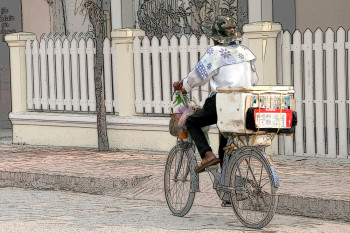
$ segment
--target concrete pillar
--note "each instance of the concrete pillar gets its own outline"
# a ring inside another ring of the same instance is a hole
[[[246,35],[248,40],[248,46],[250,50],[254,53],[257,58],[256,64],[256,69],[259,77],[259,81],[258,85],[277,85],[277,36],[281,30],[281,26],[279,23],[269,22],[256,22],[244,25],[243,28],[244,35]]]
[[[122,28],[122,1],[120,0],[111,0],[111,11],[112,25],[112,29],[118,29]]]
[[[272,13],[273,11],[273,7],[272,0],[248,0],[248,17],[249,23],[257,22],[262,21],[272,21],[273,17]]]
[[[145,37],[145,31],[138,29],[120,29],[118,30],[113,30],[111,34],[112,39],[115,44],[116,54],[116,64],[117,76],[117,94],[118,100],[119,116],[132,116],[136,115],[135,106],[135,96],[134,73],[133,48],[133,41],[136,36]]]
[[[19,32],[21,33],[17,33],[9,34],[5,36],[5,40],[10,48],[10,55],[11,77],[11,84],[12,106],[12,113],[25,112],[27,111],[27,96],[26,85],[27,87],[26,78],[26,67],[25,48],[26,42],[29,38],[29,40],[35,40],[36,38],[35,34],[29,33]]]
[[[260,21],[262,20],[261,14],[262,10],[261,1],[263,0],[249,0],[248,3],[248,19],[249,23]]]

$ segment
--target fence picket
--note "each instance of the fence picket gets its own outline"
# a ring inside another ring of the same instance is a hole
[[[281,31],[278,35],[276,41],[276,53],[277,63],[276,61],[277,67],[277,85],[283,85],[282,63],[282,47],[283,41],[282,43],[283,35],[283,30],[281,30]],[[285,135],[279,135],[278,138],[278,154],[285,155],[285,146],[286,140],[284,139],[287,139]]]
[[[195,35],[192,35],[189,40],[190,44],[189,43],[188,49],[190,57],[190,70],[194,69],[196,64],[198,63],[198,52],[197,43],[198,45],[197,39]],[[200,101],[200,93],[201,87],[197,87],[199,88],[194,88],[192,91],[192,99],[193,97],[196,101]]]
[[[326,51],[326,70],[327,102],[327,137],[328,157],[336,158],[336,129],[335,106],[334,73],[334,32],[329,28],[326,32],[326,43],[324,44],[324,48]]]
[[[94,70],[94,56],[95,52],[94,43],[92,39],[90,37],[87,42],[86,52],[87,56],[87,68],[88,88],[88,103],[89,111],[91,112],[95,112],[96,110],[96,94],[95,89]]]
[[[84,39],[82,37],[79,42],[79,47],[78,51],[79,57],[79,64],[80,84],[80,101],[81,111],[88,111],[88,105],[87,100],[88,102],[87,83],[86,64],[86,43]]]
[[[111,53],[110,40],[107,38],[106,37],[103,44],[104,62],[104,70],[103,75],[104,73],[104,79],[105,99],[106,112],[113,112],[113,108],[112,91],[112,86],[111,67]]]
[[[208,49],[208,38],[204,35],[203,34],[200,38],[200,43],[198,47],[199,52],[200,56],[200,60],[203,57]],[[210,86],[210,82],[208,82],[208,83],[201,87],[201,98],[198,103],[199,105],[199,102],[202,107],[203,105],[205,100],[208,96],[211,90]]]
[[[80,104],[79,85],[78,66],[78,43],[76,39],[74,38],[71,42],[71,49],[70,49],[72,65],[72,95],[73,93],[72,97],[73,111],[80,111]]]
[[[29,40],[27,40],[26,43],[26,58],[27,76],[27,107],[28,109],[32,109],[34,108],[33,97],[33,82],[32,63],[32,42]]]
[[[179,73],[180,75],[179,68],[180,70],[179,61],[179,51],[178,40],[175,35],[171,37],[170,42],[170,46],[169,50],[171,59],[171,81],[172,83],[180,80],[181,79]]]
[[[282,66],[282,54],[283,34],[284,36],[283,31],[282,29],[278,34],[276,40],[276,56],[277,60],[276,64],[277,78],[277,85],[283,85],[283,76],[282,71],[283,73]],[[286,32],[288,32],[287,30]]]
[[[143,113],[143,94],[142,85],[143,87],[142,80],[142,73],[141,54],[141,40],[137,37],[136,37],[133,42],[134,48],[134,62],[135,82],[135,94],[136,102],[135,100],[136,112],[139,113]]]
[[[63,47],[62,52],[63,56],[64,74],[64,100],[65,110],[68,111],[72,111],[72,102],[71,83],[71,75],[70,71],[71,69],[70,62],[70,58],[69,45],[70,47],[69,40],[67,39],[65,39],[63,43]]]
[[[48,110],[49,106],[48,95],[48,85],[47,66],[47,57],[46,42],[43,38],[40,43],[40,51],[39,49],[40,57],[40,64],[41,84],[41,99],[42,109],[44,110]]]
[[[302,81],[301,58],[301,35],[300,31],[297,30],[293,35],[293,47],[292,49],[294,57],[294,82],[295,94],[294,94],[296,102],[296,110],[298,114],[298,123],[295,129],[296,154],[299,156],[304,155],[304,147],[303,122],[303,115],[304,115],[302,110],[303,108],[302,100],[303,102],[302,96],[302,92],[303,90],[302,85]]]
[[[168,46],[169,41],[168,40],[164,35],[161,41],[160,51],[161,55],[161,62],[162,68],[161,66],[162,74],[162,87],[163,93],[162,91],[163,97],[163,102],[162,106],[164,107],[164,110],[163,110],[165,114],[170,113],[171,101],[171,89],[172,87],[170,79],[169,62],[169,49],[168,51],[169,45]]]
[[[179,48],[180,56],[180,67],[181,65],[180,71],[181,79],[183,79],[187,77],[189,71],[188,68],[188,43],[187,38],[183,35],[180,39],[180,44]]]
[[[349,78],[350,74],[349,76],[350,68],[350,58],[349,60],[350,56],[350,29],[348,32],[348,37],[347,35],[348,41],[346,43],[347,55],[348,57],[347,62],[348,60],[347,66],[348,74],[347,79],[348,77],[348,95],[350,100],[350,83]],[[350,115],[350,105],[348,102],[348,112],[349,110],[348,115]],[[350,157],[348,154],[347,158],[349,159]]]
[[[27,107],[28,109],[32,109],[34,108],[33,97],[33,75],[32,70],[34,69],[32,66],[32,58],[34,51],[32,53],[32,42],[29,40],[27,40],[26,43],[26,58],[27,76]]]
[[[152,113],[152,95],[151,76],[151,70],[150,51],[150,41],[146,36],[143,40],[143,57],[144,77],[144,101],[145,113]]]
[[[323,69],[323,33],[321,29],[317,29],[315,33],[315,41],[314,45],[315,55],[315,106],[316,115],[315,113],[316,131],[316,156],[321,157],[325,157],[325,132],[324,113],[325,115],[324,108],[324,91],[323,78],[324,74]]]
[[[291,72],[291,37],[290,33],[287,31],[283,33],[282,37],[283,45],[281,49],[282,54],[281,56],[283,69],[282,70],[282,84],[285,85],[292,85]],[[294,153],[293,136],[289,136],[283,135],[280,139],[280,144],[283,144],[282,148],[284,148],[284,150],[281,154],[289,155],[293,155]]]
[[[111,52],[112,56],[112,72],[113,90],[113,101],[114,113],[117,113],[118,111],[118,94],[117,90],[118,86],[117,77],[117,69],[115,64],[117,64],[116,55],[116,47],[114,42],[112,42]],[[141,81],[140,83],[142,83]]]
[[[305,124],[306,134],[306,155],[311,156],[315,155],[315,140],[314,131],[315,127],[314,122],[314,113],[313,92],[314,88],[313,81],[313,60],[312,33],[308,28],[304,34],[304,42],[303,46],[304,54],[304,74],[305,78],[304,82],[305,92],[305,122],[308,122]]]
[[[34,105],[34,109],[41,109],[40,92],[40,85],[39,66],[39,45],[37,40],[34,40],[33,43],[33,51],[32,49],[33,55],[33,82],[34,94],[33,99]]]
[[[64,99],[63,79],[63,72],[62,53],[62,43],[60,39],[57,39],[55,43],[55,50],[56,71],[57,95],[56,100],[57,106],[57,110],[64,110],[64,103],[63,99]]]
[[[338,113],[338,130],[339,134],[338,139],[339,137],[338,143],[339,153],[338,158],[347,158],[347,143],[347,125],[346,102],[346,81],[345,74],[346,76],[345,63],[345,31],[342,27],[337,30],[337,41],[335,45],[335,48],[337,52],[337,80],[338,108],[337,107]]]
[[[161,98],[161,86],[160,67],[160,62],[159,55],[160,57],[159,50],[159,41],[157,37],[153,37],[151,44],[152,44],[151,50],[152,52],[152,65],[153,73],[152,71],[153,81],[153,100],[154,112],[157,113],[162,113]]]
[[[314,122],[314,95],[313,91],[314,89],[313,78],[314,80],[313,73],[312,46],[312,33],[308,28],[304,34],[304,42],[303,46],[304,54],[304,74],[305,78],[304,82],[305,92],[305,124],[306,136],[305,134],[306,142],[305,140],[306,146],[306,155],[311,156],[315,154],[315,138],[314,131],[315,127]]]
[[[55,78],[54,55],[54,44],[52,39],[51,38],[48,42],[47,52],[48,56],[48,60],[49,86],[49,102],[50,110],[56,110],[56,85]]]

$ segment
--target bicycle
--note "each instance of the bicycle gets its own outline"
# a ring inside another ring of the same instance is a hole
[[[279,185],[279,180],[271,158],[264,153],[264,148],[268,146],[266,143],[268,140],[272,141],[273,137],[271,133],[258,135],[250,134],[237,134],[231,133],[226,147],[221,172],[218,165],[207,167],[205,171],[210,172],[214,178],[213,180],[213,187],[221,199],[231,203],[235,214],[241,223],[247,227],[259,229],[267,225],[272,219],[275,213],[278,202],[278,197],[277,192]],[[197,164],[194,144],[191,140],[187,141],[177,138],[177,144],[170,150],[166,163],[164,177],[164,187],[167,204],[171,212],[176,216],[182,217],[188,213],[192,207],[196,192],[199,192],[199,175],[194,171]]]

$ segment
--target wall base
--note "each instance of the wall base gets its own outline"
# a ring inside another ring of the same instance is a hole
[[[73,146],[80,147],[97,148],[97,140],[96,115],[80,114],[45,113],[29,112],[24,113],[11,113],[9,115],[13,125],[13,143],[23,143],[31,145],[64,146]],[[176,138],[170,135],[168,129],[169,117],[122,117],[110,115],[107,118],[109,144],[111,149],[151,150],[156,151],[168,151],[176,144]],[[218,132],[214,127],[209,134],[212,147],[216,155],[218,145]]]

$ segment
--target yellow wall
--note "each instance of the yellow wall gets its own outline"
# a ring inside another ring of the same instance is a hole
[[[341,26],[346,30],[350,29],[350,0],[296,0],[296,28],[302,32],[309,28],[311,31],[315,31],[319,26],[324,32],[329,26],[335,31]]]
[[[46,0],[22,0],[22,11],[23,27],[23,31],[26,32],[31,32],[35,34],[39,38],[44,33],[48,34],[50,31],[50,21],[49,6]]]
[[[97,130],[93,128],[69,127],[41,125],[32,125],[28,122],[27,126],[23,124],[13,125],[13,143],[22,143],[30,145],[59,146],[73,146],[80,147],[97,148]],[[169,132],[159,131],[126,130],[125,130],[109,129],[108,134],[109,145],[111,149],[118,149],[162,151],[169,151],[176,143],[176,137],[171,136]],[[218,146],[218,136],[217,132],[210,133],[210,143],[215,154],[217,154]]]

